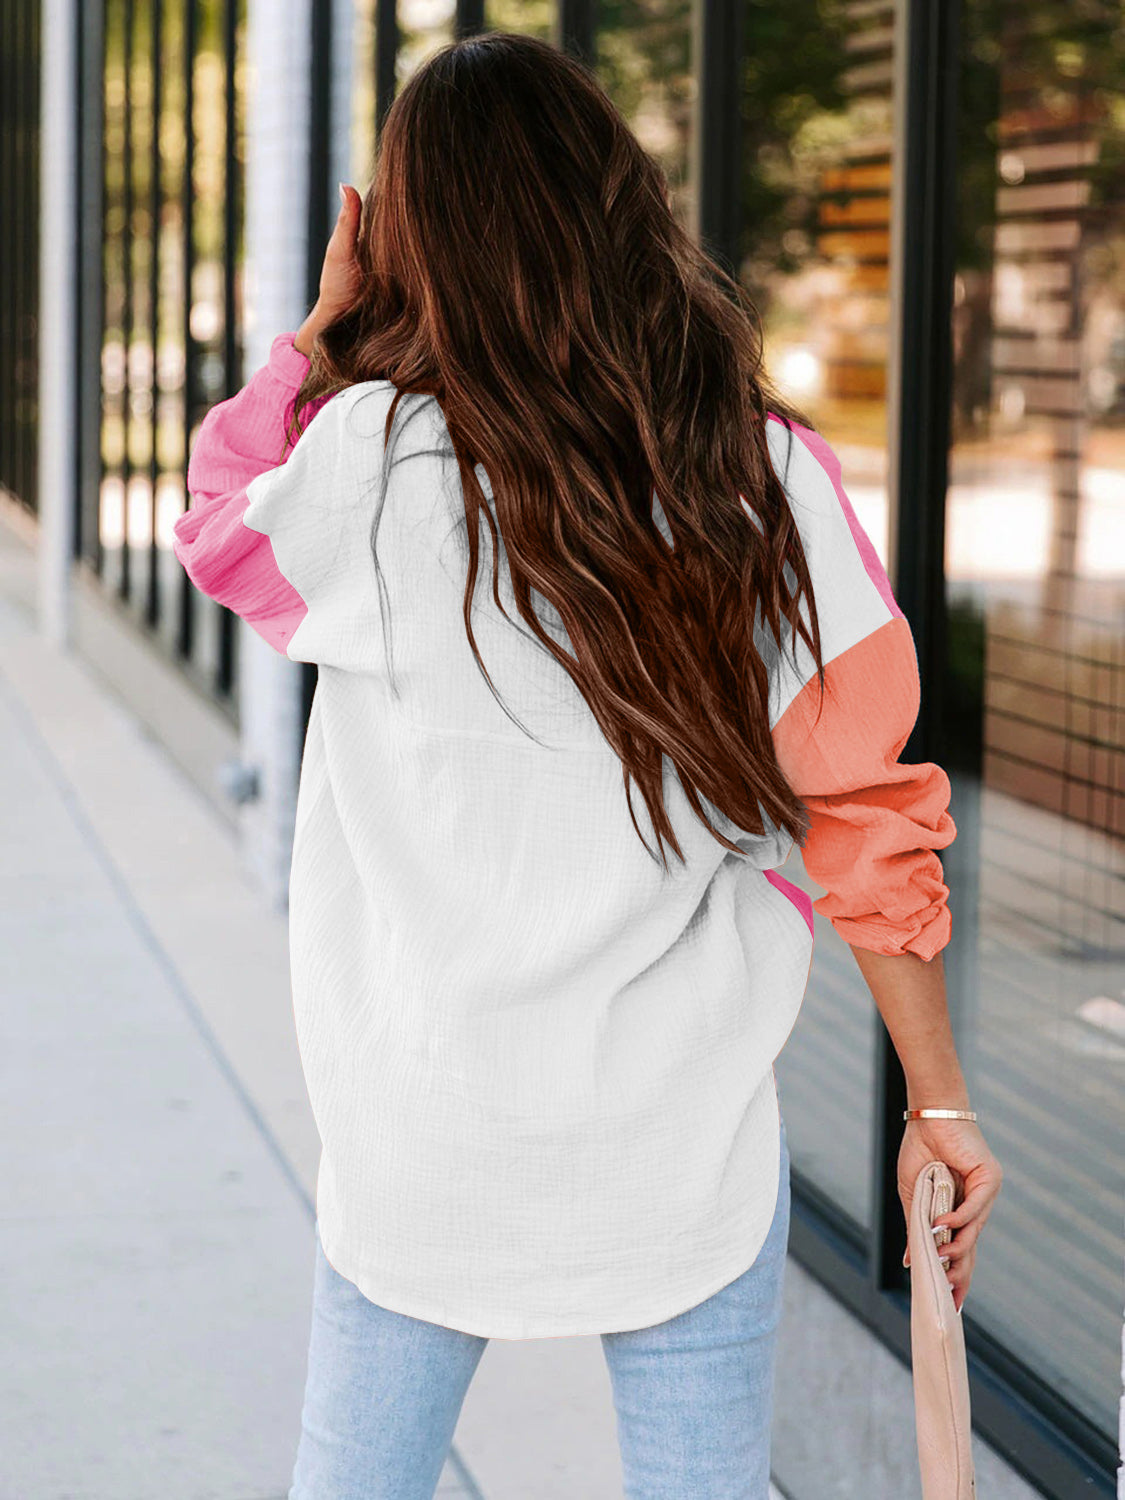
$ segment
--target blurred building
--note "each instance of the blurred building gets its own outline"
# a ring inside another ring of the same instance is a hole
[[[301,743],[316,670],[282,660],[228,612],[191,590],[169,547],[193,435],[210,405],[234,393],[311,306],[342,179],[367,187],[379,125],[397,86],[438,44],[486,27],[532,31],[587,56],[671,181],[677,213],[750,288],[762,315],[767,365],[840,453],[848,493],[887,568],[918,645],[924,707],[903,759],[936,759],[950,771],[959,837],[943,856],[955,920],[945,962],[959,1045],[980,1119],[1007,1175],[983,1242],[966,1311],[975,1424],[1013,1473],[1055,1499],[1113,1493],[1121,1407],[1125,1076],[1125,15],[1111,0],[851,0],[461,3],[374,0],[0,0],[2,238],[0,252],[0,488],[39,529],[41,628],[88,659],[142,717],[239,833],[268,900],[283,904]],[[909,1299],[895,1170],[904,1094],[894,1051],[847,949],[821,918],[806,1005],[778,1067],[794,1164],[793,1255],[849,1316],[843,1323],[788,1329],[775,1424],[776,1479],[794,1500],[915,1493],[910,1408],[879,1400],[864,1363],[875,1340],[907,1360]]]

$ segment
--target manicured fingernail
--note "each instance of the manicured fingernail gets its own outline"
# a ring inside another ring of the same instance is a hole
[[[905,1268],[908,1264],[908,1257],[904,1252],[903,1265]]]
[[[346,204],[347,200],[344,185],[341,181],[338,185],[340,199],[342,204]]]
[[[933,1234],[937,1235],[944,1229],[948,1228],[950,1226],[938,1224],[935,1224],[931,1226]]]

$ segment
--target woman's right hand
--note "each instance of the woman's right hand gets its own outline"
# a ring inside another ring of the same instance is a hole
[[[354,306],[362,286],[362,273],[355,253],[363,201],[357,190],[348,184],[341,184],[342,200],[337,220],[327,247],[322,267],[317,301],[294,338],[294,346],[308,358],[317,334]]]
[[[971,1281],[979,1238],[999,1192],[1003,1175],[1001,1165],[989,1148],[980,1127],[971,1120],[923,1118],[906,1122],[897,1168],[898,1189],[908,1225],[913,1189],[919,1173],[930,1160],[939,1159],[949,1167],[955,1180],[955,1207],[934,1220],[936,1224],[949,1226],[954,1234],[949,1243],[939,1247],[939,1256],[949,1258],[947,1272],[957,1311],[961,1311]],[[909,1249],[903,1263],[909,1265]]]

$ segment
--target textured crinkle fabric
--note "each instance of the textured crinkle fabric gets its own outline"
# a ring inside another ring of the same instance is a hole
[[[636,837],[617,760],[573,682],[519,621],[505,566],[499,570],[506,620],[491,599],[491,536],[483,524],[473,630],[501,704],[476,667],[462,619],[467,544],[459,476],[438,402],[404,394],[386,453],[383,434],[396,390],[388,381],[362,382],[315,404],[298,441],[283,457],[285,417],[308,364],[283,333],[245,389],[208,413],[193,447],[188,479],[193,503],[175,525],[174,551],[197,586],[241,615],[281,654],[318,665],[298,798],[290,891],[292,1002],[306,1081],[323,1148],[316,1192],[320,1236],[329,1262],[375,1303],[470,1333],[515,1340],[646,1327],[695,1305],[749,1268],[762,1244],[777,1201],[780,1121],[773,1065],[798,1017],[814,947],[809,897],[779,873],[793,845],[783,830],[752,837],[715,818],[741,852],[726,851],[695,817],[672,770],[665,777],[666,803],[687,860],[663,871]],[[847,499],[835,454],[815,432],[768,421],[771,458],[786,487],[812,570],[826,670],[823,702],[807,648],[758,639],[771,668],[770,723],[783,771],[811,812],[804,864],[826,893],[813,903],[849,943],[930,958],[950,940],[947,893],[937,852],[955,837],[944,771],[898,760],[919,708],[915,644],[878,560]],[[541,600],[545,626],[567,643],[558,616]],[[639,824],[655,848],[643,800],[633,796]]]

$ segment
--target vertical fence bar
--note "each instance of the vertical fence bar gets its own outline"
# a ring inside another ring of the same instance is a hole
[[[11,84],[11,53],[9,33],[11,7],[8,0],[0,0],[0,102],[5,128],[0,129],[0,203],[12,203],[12,159],[14,151],[13,132],[8,126],[8,111],[13,94]],[[14,423],[13,402],[14,362],[11,358],[0,361],[0,482],[14,491],[11,454]],[[0,237],[0,349],[14,349],[12,322],[15,304],[12,286],[15,258],[14,236],[6,234]]]
[[[123,100],[110,102],[108,84],[111,63],[123,45],[123,0],[104,0],[103,14],[102,73],[98,83],[103,121],[99,173],[102,190],[103,209],[98,256],[101,270],[105,311],[98,337],[99,352],[98,387],[100,408],[98,492],[93,501],[93,534],[96,539],[95,561],[99,579],[107,588],[111,580],[113,558],[106,545],[107,531],[103,509],[108,467],[104,439],[115,404],[123,409],[123,397],[120,390],[110,395],[106,393],[104,363],[111,317],[120,330],[123,350],[123,314],[121,301],[125,270],[122,259],[123,227],[119,225],[117,235],[111,235],[111,227],[123,202],[122,188],[111,191],[110,113],[123,122]],[[119,483],[120,462],[115,458],[113,479]]]
[[[194,136],[192,125],[194,109],[194,65],[197,40],[196,0],[183,0],[183,46],[185,130],[181,209],[183,240],[183,315],[182,330],[183,352],[183,393],[185,474],[198,403],[195,349],[192,328],[192,311],[194,252],[194,214],[193,210]],[[179,590],[179,613],[177,651],[182,659],[191,659],[195,643],[195,592],[181,571]]]
[[[237,131],[237,68],[240,0],[225,0],[223,12],[224,100],[223,297],[223,362],[226,396],[235,395],[243,383],[239,346],[240,342],[239,313],[236,294],[237,286],[236,256],[241,214],[241,188]]]
[[[729,0],[696,0],[693,12],[693,42],[698,80],[693,108],[695,116],[692,134],[693,232],[714,260],[737,278],[741,258],[742,206],[742,130],[740,105],[745,28],[743,5]]]
[[[582,60],[592,67],[596,61],[596,29],[597,13],[596,0],[558,0],[554,17],[553,42],[562,50]]]
[[[73,84],[78,24],[76,0],[44,0],[48,9],[41,56],[42,84],[28,77],[22,85],[26,104],[36,106],[36,117],[28,115],[21,125],[42,144],[27,142],[26,165],[42,171],[48,180],[41,188],[29,176],[20,193],[30,205],[41,204],[41,215],[32,208],[27,214],[26,261],[36,260],[37,266],[26,265],[20,277],[21,314],[39,334],[33,367],[37,385],[17,394],[30,405],[37,394],[35,434],[37,451],[39,534],[37,565],[38,623],[43,636],[61,649],[70,647],[72,632],[70,582],[73,535],[74,430],[70,422],[74,385],[73,337],[77,215],[75,210],[77,166]],[[35,23],[28,21],[24,45],[39,49]]]
[[[384,118],[395,97],[398,36],[396,0],[376,0],[374,61],[375,75],[375,139],[379,138]]]
[[[238,324],[235,265],[238,230],[238,177],[236,123],[236,68],[238,25],[238,0],[224,0],[222,37],[224,80],[223,244],[223,316],[222,355],[225,398],[234,395],[241,386],[241,363],[238,353]],[[219,613],[215,689],[220,696],[229,697],[233,690],[236,671],[238,616],[224,607]]]
[[[129,525],[131,474],[132,362],[131,353],[133,318],[133,275],[134,261],[133,238],[133,157],[132,122],[133,100],[132,78],[135,20],[135,0],[125,0],[124,43],[124,166],[123,281],[124,291],[123,330],[124,373],[123,396],[124,443],[122,462],[122,528],[118,595],[127,602],[131,593],[131,567]]]
[[[336,190],[332,183],[333,49],[336,9],[333,0],[323,0],[310,6],[310,50],[309,187],[306,206],[308,254],[306,260],[306,306],[311,309],[319,295],[319,279],[325,251],[338,204],[334,197]],[[300,718],[302,741],[307,727],[317,680],[317,667],[311,663],[302,663],[301,668]]]
[[[26,321],[27,378],[25,385],[27,408],[24,448],[27,464],[25,486],[37,510],[41,503],[41,472],[38,456],[37,388],[38,384],[38,318],[40,279],[40,253],[27,256]],[[41,3],[27,7],[26,71],[28,96],[25,115],[27,148],[27,223],[39,223],[41,208],[40,99]],[[67,238],[68,252],[73,254],[73,245],[69,233]],[[73,43],[73,30],[69,46]]]
[[[484,0],[456,0],[453,33],[455,39],[461,39],[480,34],[485,28],[485,7]]]
[[[10,93],[12,117],[10,129],[13,154],[13,174],[11,202],[16,206],[17,221],[28,225],[26,193],[26,170],[24,136],[25,93],[26,89],[22,28],[25,11],[16,5],[11,11],[9,19]],[[13,478],[16,491],[29,505],[33,500],[28,491],[28,478],[23,437],[24,386],[23,366],[26,308],[25,294],[26,258],[26,253],[16,256],[13,271],[15,337],[12,346],[15,381],[13,409],[15,428],[12,450]]]
[[[2,362],[6,365],[6,386],[4,408],[7,430],[4,448],[5,481],[22,500],[18,449],[19,419],[18,409],[19,371],[18,357],[20,290],[18,281],[20,257],[18,238],[4,236],[7,258],[4,294],[8,320],[4,347],[12,352],[12,357]],[[4,161],[3,202],[16,205],[19,179],[18,125],[19,109],[18,81],[19,63],[16,35],[18,20],[16,6],[7,0],[3,8],[3,93],[7,129],[2,132]]]
[[[0,202],[4,205],[6,234],[0,238],[0,343],[5,355],[0,376],[0,482],[33,512],[39,500],[36,410],[37,354],[36,298],[39,273],[40,237],[38,232],[41,33],[38,6],[24,6],[5,0],[0,7]]]
[[[76,459],[78,469],[75,488],[77,510],[74,553],[99,575],[103,564],[99,520],[102,473],[102,356],[105,320],[105,155],[102,144],[105,126],[104,94],[106,31],[105,0],[87,0],[78,7],[80,27],[79,79],[77,87],[79,140],[77,303],[76,327],[78,368],[75,393]]]
[[[40,468],[38,453],[37,387],[38,383],[38,310],[40,306],[40,256],[38,252],[28,257],[29,285],[27,291],[28,358],[30,362],[26,387],[28,402],[28,421],[26,425],[26,448],[29,470],[27,482],[33,505],[38,508],[41,499]],[[42,3],[29,6],[30,37],[29,50],[29,87],[31,94],[28,116],[29,152],[28,190],[29,194],[28,223],[40,223],[42,197],[39,117],[41,108],[39,59],[42,47]],[[69,254],[74,254],[71,221],[68,242]],[[73,58],[73,25],[72,21],[70,47]],[[73,185],[70,200],[73,205]]]
[[[11,54],[12,60],[11,97],[14,118],[11,131],[15,156],[14,192],[11,200],[16,206],[18,221],[26,225],[30,223],[28,216],[27,175],[25,132],[26,102],[26,67],[23,53],[25,10],[15,6],[11,23]],[[24,398],[23,359],[25,343],[26,297],[26,267],[27,253],[17,257],[14,276],[16,321],[16,336],[13,348],[16,373],[15,406],[17,425],[13,447],[14,474],[17,492],[31,504],[24,441]]]
[[[306,271],[306,302],[310,310],[316,302],[324,253],[336,214],[335,185],[331,183],[332,47],[335,7],[332,0],[320,0],[310,7],[310,60],[309,189],[306,207],[308,248]]]
[[[152,76],[152,108],[150,154],[150,193],[149,330],[151,354],[151,434],[149,472],[150,536],[145,621],[151,627],[156,627],[160,617],[160,592],[158,538],[159,429],[160,403],[159,357],[160,263],[162,212],[162,189],[160,131],[162,112],[162,38],[163,0],[149,0],[151,8],[150,45]]]

